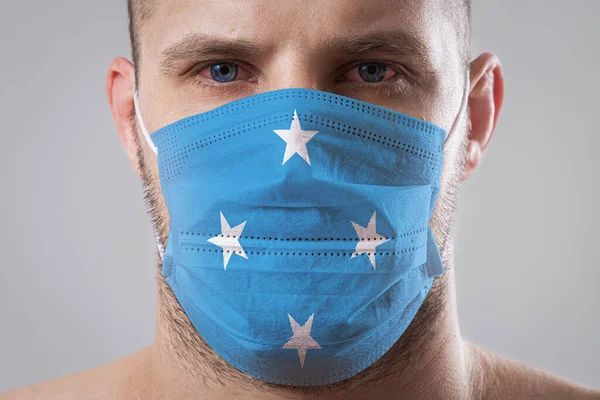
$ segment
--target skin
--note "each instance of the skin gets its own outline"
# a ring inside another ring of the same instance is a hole
[[[484,53],[465,66],[454,21],[443,12],[438,1],[368,0],[303,0],[301,10],[295,2],[253,0],[227,1],[172,0],[160,2],[151,19],[145,23],[140,37],[141,59],[137,73],[141,110],[150,132],[188,116],[204,112],[241,97],[277,89],[300,87],[328,91],[384,106],[433,123],[449,130],[458,121],[446,148],[441,192],[431,224],[445,263],[446,273],[437,279],[428,298],[399,342],[375,364],[348,380],[325,387],[298,388],[266,384],[237,371],[212,351],[195,331],[162,277],[158,274],[156,342],[134,354],[96,368],[10,392],[1,399],[200,399],[266,399],[343,398],[347,399],[394,398],[427,399],[526,399],[538,397],[552,399],[600,399],[600,393],[574,384],[546,372],[513,361],[468,342],[461,337],[456,309],[451,223],[458,185],[476,170],[494,132],[504,96],[502,67],[496,55]],[[142,138],[134,118],[134,64],[121,56],[110,63],[106,90],[115,125],[134,172],[144,181],[151,216],[164,243],[168,234],[168,214],[160,189],[156,157]],[[233,59],[217,55],[183,61],[181,53],[165,66],[162,52],[187,35],[199,33],[229,39],[264,43],[265,51]],[[380,50],[359,55],[339,54],[323,48],[324,38],[363,37],[379,31],[401,31],[411,33],[426,51],[420,58],[411,53],[396,56]],[[392,85],[390,80],[367,87],[361,86],[356,64],[371,60],[396,63],[414,73]],[[197,68],[211,61],[235,61],[247,66],[239,75],[237,84],[212,88],[209,70]],[[469,113],[458,114],[466,89]],[[470,80],[465,80],[465,70],[470,70]]]

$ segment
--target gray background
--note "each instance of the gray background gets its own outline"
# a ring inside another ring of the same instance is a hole
[[[150,344],[154,337],[155,277],[153,238],[141,199],[141,186],[129,166],[112,123],[104,91],[107,68],[112,57],[129,54],[125,0],[28,2],[0,0],[0,112],[2,126],[0,166],[2,226],[0,233],[0,391],[79,371],[119,358]],[[600,192],[598,185],[600,134],[598,127],[600,81],[598,52],[600,1],[529,0],[475,1],[473,55],[489,50],[499,55],[505,68],[507,87],[505,106],[493,141],[479,171],[464,186],[456,243],[456,269],[460,325],[465,338],[508,356],[548,370],[582,384],[600,388],[600,274],[597,261]]]

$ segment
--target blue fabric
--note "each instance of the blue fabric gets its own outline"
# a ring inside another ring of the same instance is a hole
[[[170,233],[161,271],[193,324],[204,339],[222,358],[246,374],[273,383],[304,386],[323,385],[350,378],[375,362],[401,337],[431,288],[433,278],[445,272],[429,224],[439,190],[445,131],[437,126],[388,109],[335,94],[307,89],[284,89],[246,97],[166,126],[150,135],[158,150],[159,175],[170,216]]]

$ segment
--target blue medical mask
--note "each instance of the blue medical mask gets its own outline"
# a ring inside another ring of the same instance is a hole
[[[325,385],[352,377],[378,360],[397,341],[409,325],[430,290],[434,278],[445,272],[429,223],[439,191],[446,132],[435,125],[386,108],[331,93],[308,89],[282,89],[243,98],[163,127],[150,135],[145,129],[135,93],[137,117],[151,149],[157,151],[159,176],[170,217],[170,230],[164,256],[157,236],[157,242],[163,262],[162,273],[196,329],[217,354],[236,368],[256,378],[278,384],[305,386]]]

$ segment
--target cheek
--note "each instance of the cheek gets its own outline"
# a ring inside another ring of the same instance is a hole
[[[453,121],[450,115],[451,109],[447,106],[448,101],[442,94],[435,92],[428,92],[421,91],[402,99],[392,99],[386,104],[380,104],[380,105],[425,121],[429,122],[449,131]]]
[[[425,118],[446,130],[448,132],[450,131],[457,117],[457,113],[460,106],[460,99],[457,105],[454,104],[455,92],[446,92],[442,91],[427,97],[424,107]]]
[[[465,118],[459,115],[464,95],[464,78],[458,78],[444,74],[439,77],[436,81],[428,85],[428,90],[420,92],[418,98],[413,99],[411,104],[419,118],[423,119],[440,127],[449,132],[452,128],[457,118]],[[462,129],[458,125],[457,130]]]

